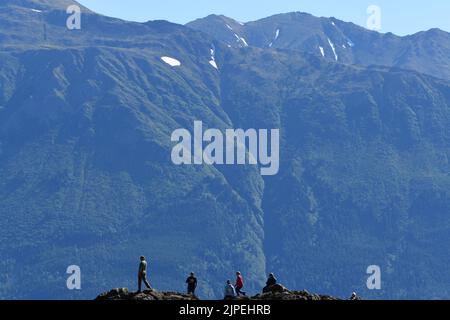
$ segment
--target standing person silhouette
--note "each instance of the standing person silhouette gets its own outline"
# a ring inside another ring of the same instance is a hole
[[[246,294],[246,293],[242,291],[242,290],[244,286],[244,281],[241,272],[237,271],[236,274],[237,279],[236,280],[235,289],[238,296],[242,295],[245,296]]]
[[[148,289],[152,290],[152,289],[147,279],[147,262],[144,256],[140,256],[140,261],[138,273],[138,293],[141,293],[141,287],[143,281],[145,285]]]
[[[195,295],[195,291],[197,286],[197,279],[195,276],[194,272],[191,272],[189,277],[188,277],[186,281],[187,285],[187,293],[190,294]]]

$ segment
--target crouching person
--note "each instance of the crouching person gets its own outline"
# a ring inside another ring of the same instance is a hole
[[[227,280],[227,282],[225,286],[224,293],[224,298],[225,300],[234,299],[236,296],[236,291],[234,286],[232,285],[231,280]]]

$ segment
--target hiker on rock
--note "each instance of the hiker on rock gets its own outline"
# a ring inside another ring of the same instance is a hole
[[[244,281],[242,276],[240,272],[238,270],[236,273],[237,278],[236,281],[235,288],[237,295],[238,296],[242,295],[244,296],[247,294],[241,290],[244,286]]]
[[[356,301],[361,299],[358,297],[356,292],[353,292],[349,300]]]
[[[147,264],[146,260],[144,256],[140,256],[140,261],[138,275],[138,293],[141,293],[141,287],[143,281],[145,285],[149,290],[153,290],[152,289],[147,279]]]
[[[236,296],[236,292],[234,287],[231,282],[231,280],[227,280],[227,283],[224,290],[224,298],[227,299],[232,299]]]
[[[277,284],[277,280],[274,275],[273,273],[270,273],[267,281],[266,282],[266,287],[263,288],[263,292],[267,292],[269,291],[268,289],[273,286]]]
[[[277,280],[272,272],[271,274],[270,272],[268,279],[266,283],[267,286],[272,286],[276,284],[277,284]]]
[[[196,278],[194,273],[192,271],[186,281],[187,287],[187,294],[190,294],[195,295],[195,291],[197,286],[197,278]]]

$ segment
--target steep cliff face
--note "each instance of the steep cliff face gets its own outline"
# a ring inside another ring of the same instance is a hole
[[[245,274],[248,290],[258,292],[268,271],[274,271],[289,288],[306,288],[342,297],[356,289],[369,298],[449,297],[448,281],[449,211],[450,83],[417,72],[382,67],[353,66],[294,48],[256,45],[246,38],[247,46],[229,47],[224,39],[167,22],[133,23],[102,17],[84,9],[82,30],[66,30],[66,2],[38,2],[6,0],[0,6],[0,249],[0,296],[6,298],[93,298],[103,289],[119,285],[134,287],[138,257],[144,253],[149,259],[149,277],[160,290],[183,290],[184,276],[193,269],[200,276],[199,296],[220,298],[222,282],[239,270]],[[263,178],[256,166],[175,166],[171,160],[171,133],[178,128],[191,129],[195,120],[202,120],[206,128],[280,129],[280,174]],[[383,290],[375,293],[366,290],[366,267],[375,263],[383,269]],[[67,265],[78,264],[82,271],[82,290],[76,293],[65,288]],[[354,39],[368,35],[355,27]],[[227,19],[232,29],[245,26]]]

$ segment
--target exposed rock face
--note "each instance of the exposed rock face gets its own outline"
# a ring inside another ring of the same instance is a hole
[[[322,300],[339,300],[337,298],[325,295],[312,294],[305,290],[301,291],[292,291],[280,284],[276,284],[271,286],[264,288],[263,293],[255,296],[251,298],[242,297],[236,298],[239,300],[243,299],[254,300],[310,300],[308,301],[317,300],[315,301]]]
[[[146,290],[141,293],[131,292],[126,288],[117,288],[107,292],[103,293],[95,299],[99,301],[112,300],[139,300],[144,301],[167,300],[199,300],[195,296],[172,292],[160,292],[153,290]]]
[[[147,290],[140,293],[131,292],[126,288],[117,288],[107,292],[103,293],[96,298],[97,301],[114,300],[138,300],[142,301],[171,300],[189,300],[194,301],[199,300],[197,297],[190,295],[173,292],[160,292],[153,290]],[[277,284],[268,288],[265,293],[254,295],[256,296],[250,297],[242,296],[227,300],[237,301],[254,300],[294,300],[317,301],[322,300],[324,301],[341,300],[332,296],[313,294],[305,290],[301,291],[291,291],[282,285]]]
[[[291,291],[281,285],[277,284],[266,289],[264,293],[254,296],[251,300],[306,300],[310,301],[327,300],[341,300],[331,296],[325,295],[312,294],[305,290],[301,291]]]
[[[263,293],[280,293],[288,291],[289,290],[282,285],[280,284],[273,284],[275,285],[268,286],[264,288],[263,289]]]

